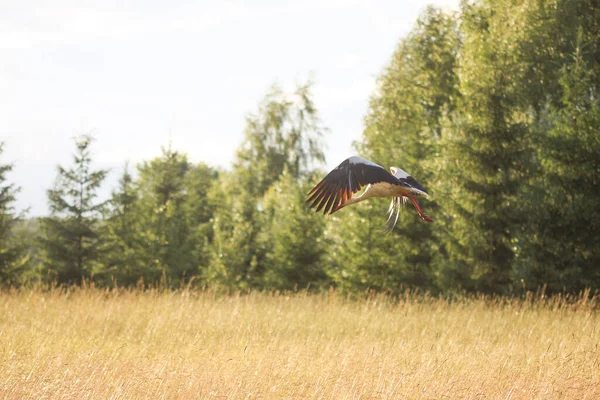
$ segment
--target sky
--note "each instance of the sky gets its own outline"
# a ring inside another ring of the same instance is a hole
[[[253,112],[272,84],[277,84],[290,91],[298,84],[312,78],[314,99],[322,121],[329,131],[324,138],[328,169],[353,154],[352,142],[360,138],[370,96],[374,93],[377,78],[384,70],[401,38],[407,34],[427,3],[456,11],[460,0],[404,1],[306,0],[302,1],[232,0],[210,1],[24,0],[0,3],[0,141],[5,143],[0,163],[14,163],[14,169],[6,178],[21,188],[17,196],[16,210],[28,209],[28,217],[48,214],[46,191],[54,185],[57,165],[69,166],[75,148],[73,138],[84,133],[95,137],[92,147],[95,168],[109,168],[110,172],[99,197],[107,197],[115,186],[125,160],[133,165],[160,155],[161,147],[171,144],[173,149],[186,153],[192,162],[203,162],[216,167],[229,168],[243,137],[245,117]]]

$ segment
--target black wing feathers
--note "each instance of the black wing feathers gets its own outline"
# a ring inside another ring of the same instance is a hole
[[[366,185],[381,182],[387,182],[393,184],[399,184],[399,180],[382,167],[357,157],[351,157],[340,164],[327,175],[309,192],[307,202],[311,203],[310,208],[316,208],[317,212],[323,210],[324,214],[330,214],[337,210],[339,206],[347,201],[353,194],[357,192]]]

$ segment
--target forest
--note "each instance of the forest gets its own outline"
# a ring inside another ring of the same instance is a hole
[[[373,200],[349,207],[327,217],[308,208],[305,194],[325,175],[323,142],[327,129],[312,95],[313,83],[302,83],[290,94],[273,85],[246,120],[243,142],[239,144],[233,165],[227,169],[191,162],[186,154],[166,144],[158,156],[135,165],[123,164],[120,179],[108,201],[98,199],[108,171],[94,167],[94,138],[85,134],[74,139],[72,158],[58,164],[55,184],[46,191],[50,215],[34,219],[14,208],[21,187],[10,179],[11,165],[0,141],[0,286],[93,284],[100,287],[206,287],[236,291],[263,290],[337,290],[348,295],[370,291],[400,294],[410,289],[437,294],[471,293],[513,295],[543,290],[550,294],[600,290],[600,4],[594,0],[479,0],[463,3],[456,14],[429,6],[399,43],[379,76],[364,119],[364,131],[354,146],[356,154],[384,166],[397,165],[415,176],[431,194],[420,205],[435,222],[424,223],[411,206],[402,211],[396,228],[387,235],[381,230],[389,200]]]

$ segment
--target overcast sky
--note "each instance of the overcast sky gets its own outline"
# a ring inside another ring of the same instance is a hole
[[[228,167],[242,139],[245,116],[254,110],[272,83],[291,89],[297,83],[313,77],[315,98],[323,123],[330,129],[326,139],[327,167],[334,166],[352,153],[352,141],[358,139],[363,129],[363,118],[377,78],[390,58],[400,38],[410,30],[426,3],[400,0],[382,1],[307,0],[299,1],[164,1],[64,0],[0,2],[0,140],[6,143],[0,163],[14,162],[14,170],[7,178],[23,188],[18,196],[17,209],[30,208],[30,217],[47,214],[46,190],[53,185],[57,164],[69,165],[74,147],[73,137],[87,132],[96,138],[93,148],[95,167],[112,168],[101,194],[105,197],[114,185],[124,162],[136,163],[159,155],[161,147],[171,141],[174,149],[186,152],[192,162],[203,161],[214,166]],[[458,0],[436,0],[429,3],[457,10]]]

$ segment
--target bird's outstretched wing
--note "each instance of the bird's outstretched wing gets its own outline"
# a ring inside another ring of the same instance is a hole
[[[381,166],[365,159],[354,156],[345,160],[335,168],[327,175],[309,192],[307,202],[311,203],[310,207],[315,208],[318,213],[322,208],[324,214],[330,214],[334,212],[365,185],[381,182],[387,182],[393,184],[399,184],[399,180]]]

